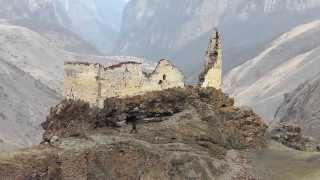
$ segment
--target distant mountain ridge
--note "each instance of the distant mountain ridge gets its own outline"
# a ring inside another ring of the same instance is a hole
[[[264,49],[264,47],[279,35],[288,31],[292,28],[303,23],[309,22],[320,17],[320,2],[315,0],[248,0],[237,0],[233,1],[227,0],[186,0],[182,1],[158,0],[133,0],[127,4],[124,14],[123,23],[119,39],[115,47],[114,53],[128,55],[140,56],[156,60],[163,57],[170,58],[185,71],[191,81],[197,79],[205,50],[212,30],[217,26],[222,34],[224,49],[224,63],[225,72],[255,56]]]
[[[45,32],[46,34],[55,32],[55,35],[62,35],[62,39],[66,40],[70,39],[76,42],[82,52],[86,50],[85,48],[91,53],[96,53],[90,45],[95,47],[101,51],[110,51],[112,44],[116,37],[120,27],[122,10],[127,1],[123,0],[110,0],[106,1],[102,0],[79,0],[75,1],[69,0],[0,0],[1,7],[0,8],[0,19],[2,22],[25,26],[39,32]],[[75,48],[69,48],[69,50],[75,50]],[[82,46],[87,46],[82,48],[80,43],[83,43]],[[85,41],[90,44],[85,45]]]
[[[315,21],[297,27],[275,39],[264,51],[254,58],[235,68],[224,78],[224,90],[238,100],[239,104],[251,106],[270,123],[277,109],[284,99],[284,95],[296,89],[300,84],[304,83],[312,78],[320,72],[320,40],[316,38],[320,31],[320,21]]]

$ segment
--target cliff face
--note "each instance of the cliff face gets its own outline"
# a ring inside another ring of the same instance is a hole
[[[279,108],[272,123],[273,126],[275,126],[279,123],[290,123],[299,125],[302,129],[302,134],[314,137],[319,143],[320,139],[320,132],[319,134],[320,124],[319,104],[320,94],[320,77],[318,74],[317,76],[301,85],[296,89],[290,93],[286,95],[284,101]]]
[[[13,153],[0,155],[0,177],[41,177],[57,179],[157,179],[186,179],[190,178],[211,179],[246,179],[256,177],[251,172],[251,168],[239,152],[243,149],[258,149],[264,147],[265,143],[264,135],[266,127],[262,120],[250,110],[233,107],[233,100],[229,98],[219,91],[212,89],[205,89],[188,88],[184,89],[172,89],[159,92],[151,92],[141,96],[121,99],[115,98],[106,99],[105,106],[102,110],[91,108],[86,102],[66,100],[52,109],[47,121],[43,125],[45,130],[44,141],[51,143],[54,147],[43,145],[22,151]],[[137,132],[132,134],[132,124],[137,124]]]
[[[224,48],[224,69],[227,71],[236,66],[249,59],[261,51],[267,43],[280,34],[289,30],[295,26],[319,17],[319,2],[309,0],[305,1],[295,0],[288,1],[254,0],[238,0],[234,1],[224,0],[193,0],[173,1],[167,0],[163,1],[155,0],[134,0],[129,2],[125,10],[123,18],[122,27],[119,40],[115,48],[115,53],[119,53],[129,55],[142,56],[148,59],[158,59],[165,55],[165,58],[175,59],[177,64],[183,68],[194,80],[199,73],[198,70],[204,57],[204,50],[207,46],[210,35],[214,28],[217,26],[222,33],[222,40]]]

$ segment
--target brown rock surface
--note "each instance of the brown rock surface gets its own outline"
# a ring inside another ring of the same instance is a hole
[[[6,154],[0,154],[0,177],[12,177],[55,179],[115,179],[119,180],[144,179],[175,179],[179,180],[190,179],[236,179],[256,179],[247,162],[241,155],[241,149],[256,149],[264,147],[265,143],[264,134],[267,128],[260,118],[250,110],[243,110],[233,106],[233,101],[221,92],[214,89],[199,89],[190,87],[185,89],[172,89],[164,91],[148,93],[142,96],[120,99],[113,98],[105,100],[105,108],[99,110],[89,107],[86,102],[66,100],[52,109],[47,121],[42,125],[45,129],[44,140],[48,142],[54,137],[58,137],[58,141],[50,145],[42,145],[32,148]],[[137,122],[138,132],[130,135],[132,116]],[[130,124],[121,123],[126,121]]]
[[[271,134],[271,138],[291,148],[302,151],[320,151],[320,147],[317,144],[316,140],[310,137],[304,136],[302,133],[302,128],[299,126],[294,124],[284,123],[280,123],[279,125],[272,129]]]

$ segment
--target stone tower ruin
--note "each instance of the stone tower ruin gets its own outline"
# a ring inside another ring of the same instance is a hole
[[[216,30],[212,35],[211,39],[210,40],[208,48],[205,55],[205,63],[203,72],[200,74],[199,79],[199,86],[202,87],[213,87],[217,89],[221,89],[222,79],[222,51],[221,46],[220,33]]]

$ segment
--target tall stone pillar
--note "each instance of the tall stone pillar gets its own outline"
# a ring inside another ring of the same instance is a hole
[[[221,46],[220,33],[216,30],[212,35],[209,44],[208,48],[205,55],[205,63],[203,72],[200,74],[199,79],[199,86],[202,87],[213,87],[217,89],[221,89],[222,79],[222,50]]]

